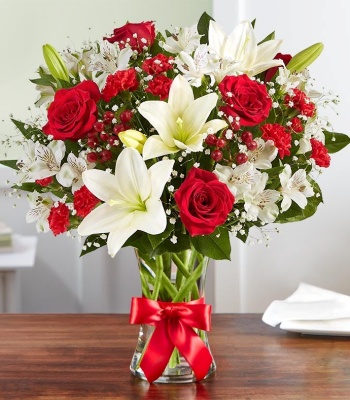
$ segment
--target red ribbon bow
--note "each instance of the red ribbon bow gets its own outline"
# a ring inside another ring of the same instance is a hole
[[[156,301],[145,298],[132,298],[130,317],[130,324],[148,324],[155,325],[155,329],[152,335],[145,352],[142,358],[140,366],[149,382],[153,382],[161,375],[165,368],[175,347],[176,347],[189,364],[196,376],[197,380],[204,379],[213,361],[210,352],[193,328],[209,331],[211,324],[211,305],[205,304],[203,298],[194,301],[183,303],[176,303]]]

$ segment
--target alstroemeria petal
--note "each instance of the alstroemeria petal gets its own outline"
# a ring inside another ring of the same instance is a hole
[[[168,103],[161,101],[146,101],[139,106],[138,110],[142,116],[148,120],[149,122],[158,132],[163,141],[169,146],[173,146],[172,136],[172,132],[176,131],[176,118],[173,113]]]
[[[174,160],[164,160],[154,164],[149,168],[148,172],[151,184],[152,189],[151,196],[159,199],[163,191],[164,187],[170,176],[174,165]]]
[[[171,108],[173,112],[176,116],[181,116],[189,105],[193,102],[194,98],[193,92],[191,87],[185,78],[178,74],[173,81],[170,88],[169,94],[169,98],[168,103]]]
[[[164,143],[159,135],[154,135],[149,137],[146,141],[144,145],[142,155],[143,153],[143,159],[146,160],[156,157],[175,153],[179,151],[179,149],[175,146],[171,147],[167,145]],[[173,145],[175,145],[174,140],[173,141]]]
[[[96,197],[105,202],[107,202],[111,199],[116,198],[119,193],[116,187],[116,179],[115,175],[109,173],[101,170],[91,169],[83,172],[82,177],[84,183],[87,187],[91,193],[93,193]]]

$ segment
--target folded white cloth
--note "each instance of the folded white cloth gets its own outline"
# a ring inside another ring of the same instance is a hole
[[[273,301],[263,315],[262,320],[267,324],[273,326],[280,324],[281,329],[305,333],[319,334],[350,335],[350,296],[324,289],[304,283],[300,283],[298,289],[289,297],[283,301]]]

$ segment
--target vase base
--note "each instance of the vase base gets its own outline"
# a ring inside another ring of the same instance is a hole
[[[174,383],[174,384],[179,383],[183,384],[184,383],[190,383],[197,382],[197,379],[192,369],[191,369],[186,362],[184,365],[177,365],[176,368],[169,368],[168,366],[161,376],[156,380],[152,383],[165,383],[169,384]],[[141,368],[134,369],[131,365],[130,367],[131,373],[135,376],[143,380],[147,381],[147,379]],[[206,379],[216,371],[216,366],[213,361],[208,372],[204,379]]]

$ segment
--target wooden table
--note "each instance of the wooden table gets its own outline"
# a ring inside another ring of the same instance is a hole
[[[323,399],[350,399],[350,339],[346,337],[303,336],[267,326],[261,320],[261,315],[247,314],[223,314],[213,315],[213,327],[209,336],[213,354],[217,364],[217,372],[207,380],[197,384],[150,384],[132,376],[129,372],[129,365],[136,343],[138,326],[128,324],[128,315],[56,315],[36,315],[4,314],[0,317],[0,399],[14,399],[18,400],[33,399],[75,399],[153,399],[157,400],[230,399],[279,399]]]

